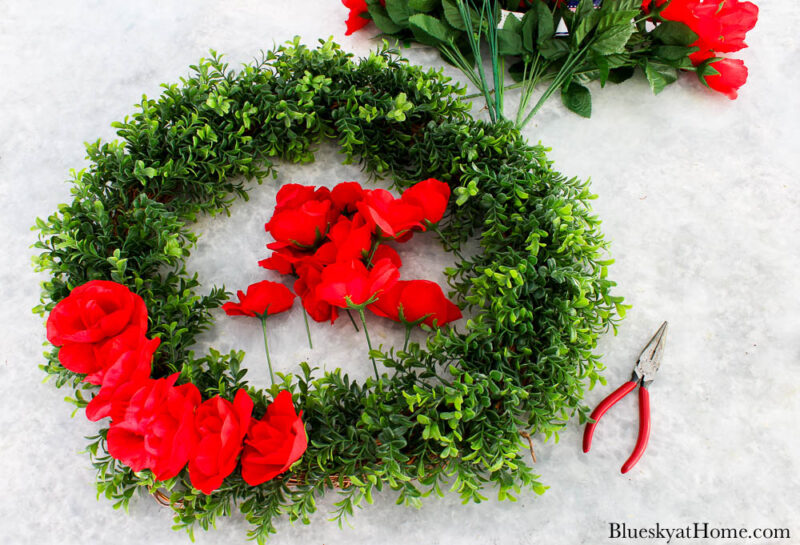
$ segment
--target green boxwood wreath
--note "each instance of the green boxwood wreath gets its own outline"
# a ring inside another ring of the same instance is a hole
[[[440,231],[443,245],[460,259],[446,272],[457,301],[473,313],[463,333],[447,328],[430,333],[425,346],[412,344],[407,351],[376,352],[385,372],[379,381],[354,382],[339,370],[322,374],[305,363],[267,392],[248,387],[259,419],[278,388],[290,388],[304,414],[310,441],[307,452],[290,473],[252,488],[235,471],[212,496],[192,490],[185,472],[168,482],[155,482],[148,470],[136,474],[105,454],[105,428],[89,440],[88,452],[96,469],[98,491],[125,508],[137,488],[156,495],[174,508],[176,528],[205,528],[237,506],[254,526],[249,535],[262,543],[272,531],[278,514],[307,523],[318,496],[335,487],[341,495],[334,515],[340,521],[385,485],[399,492],[398,503],[419,505],[422,497],[448,486],[466,500],[480,501],[487,486],[496,488],[502,500],[524,488],[545,491],[526,462],[525,433],[555,435],[575,413],[584,421],[588,410],[581,402],[587,381],[594,384],[602,367],[593,351],[598,336],[624,314],[622,299],[609,293],[614,283],[607,278],[606,245],[588,203],[593,197],[585,184],[553,172],[541,146],[532,146],[508,124],[490,124],[470,118],[462,89],[438,72],[409,65],[386,45],[357,63],[330,40],[311,50],[295,40],[235,72],[215,54],[192,67],[192,75],[165,88],[158,100],[143,98],[137,112],[115,124],[121,141],[88,143],[89,168],[72,173],[72,201],[45,220],[38,219],[37,270],[48,272],[37,313],[45,314],[74,287],[94,278],[123,282],[144,298],[150,313],[149,335],[162,338],[153,362],[154,379],[180,370],[181,380],[196,383],[205,398],[218,394],[229,399],[245,383],[242,352],[195,354],[192,349],[198,334],[213,325],[212,313],[229,295],[220,287],[200,295],[198,278],[185,270],[185,261],[196,240],[189,227],[199,214],[226,212],[237,197],[247,198],[246,181],[276,174],[273,160],[313,162],[315,146],[325,139],[335,139],[348,162],[357,161],[370,177],[390,177],[399,189],[430,176],[450,183],[455,197]],[[42,367],[57,383],[75,390],[69,400],[82,409],[93,387],[59,364],[55,347]],[[482,252],[463,259],[458,248],[477,236]]]

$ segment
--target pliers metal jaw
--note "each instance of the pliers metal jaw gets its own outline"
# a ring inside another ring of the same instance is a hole
[[[668,323],[664,322],[641,352],[633,371],[631,379],[609,395],[595,408],[590,417],[593,421],[587,424],[584,432],[583,443],[583,452],[589,452],[595,428],[601,417],[615,404],[639,385],[639,431],[635,447],[632,453],[621,469],[621,473],[627,473],[640,459],[644,453],[649,439],[650,429],[650,405],[648,387],[653,381],[658,370],[662,359]]]

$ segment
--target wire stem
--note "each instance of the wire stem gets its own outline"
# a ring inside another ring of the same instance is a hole
[[[346,312],[354,328],[357,332],[360,332],[359,328],[358,328],[356,323],[349,309],[346,309]]]
[[[271,381],[274,386],[275,382],[269,351],[267,336],[266,317],[261,317],[262,329],[263,331],[264,343],[267,360]]]
[[[311,349],[313,349],[313,346],[310,334],[310,332],[308,320],[308,316],[306,310],[302,304],[301,303],[301,308],[302,308],[305,325],[310,350]]]
[[[359,314],[365,334],[370,354],[370,358],[372,363],[376,379],[379,380],[380,378],[378,373],[376,361],[375,360],[371,353],[372,351],[372,347],[366,324],[365,314],[363,308],[358,309]]]

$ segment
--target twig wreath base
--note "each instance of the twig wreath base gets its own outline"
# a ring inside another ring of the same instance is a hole
[[[250,537],[264,543],[280,514],[307,523],[321,493],[337,487],[340,497],[333,517],[341,521],[385,486],[399,492],[398,503],[420,506],[422,497],[450,488],[466,501],[483,501],[486,488],[494,488],[503,500],[522,490],[545,491],[527,463],[528,433],[552,437],[576,414],[583,423],[588,413],[581,401],[587,384],[594,385],[602,367],[593,351],[598,337],[624,313],[622,298],[610,294],[614,283],[607,278],[606,245],[587,201],[593,198],[585,183],[554,173],[542,147],[529,145],[509,124],[491,125],[471,119],[461,89],[438,72],[409,65],[387,46],[357,63],[330,40],[311,50],[295,40],[235,72],[215,54],[192,67],[192,75],[165,88],[158,100],[144,98],[135,113],[115,125],[121,140],[87,144],[90,167],[72,174],[72,202],[38,223],[37,270],[48,272],[38,313],[45,314],[74,287],[92,279],[116,280],[143,297],[150,314],[149,334],[162,340],[153,360],[153,379],[180,371],[180,382],[194,382],[206,399],[218,394],[230,400],[238,388],[246,388],[255,402],[254,418],[259,418],[279,389],[290,389],[307,425],[309,449],[291,471],[259,486],[249,487],[236,471],[210,496],[193,489],[185,473],[161,483],[147,470],[137,473],[106,455],[105,428],[91,438],[87,450],[96,469],[98,493],[126,508],[136,490],[148,491],[175,510],[175,529],[206,529],[237,506],[253,526]],[[340,369],[322,374],[303,362],[296,374],[279,375],[272,389],[261,391],[246,385],[241,352],[194,354],[196,336],[213,325],[212,313],[228,296],[220,287],[200,295],[198,278],[186,271],[185,261],[196,240],[189,227],[198,215],[226,212],[238,196],[247,199],[247,181],[276,175],[273,161],[311,162],[316,144],[325,139],[336,140],[347,163],[357,161],[370,177],[390,177],[399,189],[431,176],[450,184],[455,197],[437,235],[459,261],[446,272],[456,300],[473,315],[463,332],[448,328],[431,332],[424,346],[413,343],[405,350],[374,350],[382,375],[356,384]],[[58,385],[75,389],[69,401],[84,408],[93,388],[58,363],[58,349],[50,349],[43,368]],[[481,254],[464,259],[458,249],[474,236],[480,240]]]

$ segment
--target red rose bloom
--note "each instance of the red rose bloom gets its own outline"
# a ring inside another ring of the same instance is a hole
[[[351,213],[356,211],[356,204],[362,199],[364,191],[361,185],[357,182],[341,182],[334,187],[331,191],[331,199],[336,210],[343,213]]]
[[[243,445],[243,440],[249,428],[253,406],[253,402],[245,390],[241,389],[237,392],[233,403],[218,396],[212,398],[204,402],[197,408],[195,416],[195,429],[199,440],[190,456],[188,468],[192,486],[208,495],[219,487],[225,478],[233,472],[236,467],[238,457]]]
[[[276,196],[276,205],[272,216],[286,210],[295,209],[300,207],[306,202],[314,199],[315,186],[306,186],[299,184],[285,184],[279,190]]]
[[[83,381],[98,385],[102,383],[104,372],[122,353],[133,350],[146,341],[145,332],[139,325],[130,325],[117,335],[96,343],[68,343],[61,347],[58,355],[60,363],[66,368],[74,372],[87,375]]]
[[[292,403],[292,395],[287,391],[281,391],[269,406],[263,419],[252,423],[246,438],[241,458],[243,479],[253,487],[273,478],[289,469],[293,463],[300,459],[307,447],[307,437],[301,417],[302,413],[298,416]]]
[[[738,94],[737,92],[740,87],[745,84],[748,75],[748,71],[743,61],[736,59],[729,59],[725,58],[711,63],[710,66],[718,71],[719,74],[702,76],[709,87],[725,95],[732,100],[737,98]]]
[[[422,223],[424,216],[423,208],[394,197],[389,191],[382,189],[365,191],[363,200],[357,204],[358,210],[371,227],[378,235],[389,238],[399,239],[413,228],[425,229]]]
[[[746,33],[755,26],[758,16],[758,7],[751,2],[735,0],[719,1],[696,3],[693,8],[693,14],[696,18],[696,23],[690,26],[699,38],[695,45],[718,52],[732,52],[740,50],[748,46],[744,42]]]
[[[369,11],[365,0],[342,0],[343,5],[350,10],[349,15],[345,22],[346,26],[346,30],[345,35],[349,35],[365,26],[369,23],[369,19],[360,15]]]
[[[333,324],[338,317],[338,308],[319,298],[316,293],[316,289],[321,281],[321,271],[312,265],[304,265],[298,269],[299,278],[294,282],[294,291],[301,298],[301,302],[308,315],[317,322],[321,322],[329,320]]]
[[[355,260],[345,263],[335,263],[323,269],[320,282],[315,292],[318,298],[338,307],[348,308],[348,301],[353,305],[361,305],[380,292],[389,289],[397,281],[399,274],[396,266],[388,259],[383,259],[376,262],[369,272],[361,261]]]
[[[431,178],[417,183],[405,190],[401,196],[401,201],[421,208],[423,212],[422,219],[431,223],[438,223],[442,218],[446,210],[451,191],[449,185],[436,179]]]
[[[257,317],[277,314],[290,308],[294,301],[295,296],[287,287],[279,283],[265,280],[248,286],[246,294],[240,290],[237,293],[240,303],[228,302],[222,305],[223,310],[229,315],[243,315]]]
[[[285,210],[274,214],[272,218],[265,226],[265,230],[270,233],[276,241],[287,243],[300,248],[310,248],[317,244],[327,232],[331,213],[331,200],[320,201],[314,200],[308,200],[298,208]]]
[[[377,262],[383,259],[387,259],[399,269],[402,265],[402,261],[397,251],[387,244],[380,244],[377,248],[372,258],[372,262],[378,263]]]
[[[372,246],[372,234],[370,226],[366,223],[360,214],[355,214],[351,220],[341,215],[339,220],[331,229],[328,236],[335,246],[336,250],[335,261],[340,262],[349,261],[355,259],[361,259],[367,256]]]
[[[108,454],[125,464],[135,471],[150,469],[158,480],[162,481],[176,476],[186,464],[197,440],[194,428],[194,413],[201,400],[200,391],[191,383],[173,386],[180,373],[176,373],[167,378],[147,381],[132,396],[121,420],[113,422],[107,434]]]
[[[63,346],[72,343],[98,343],[118,334],[131,325],[138,326],[144,332],[147,328],[147,312],[143,299],[123,285],[115,282],[99,280],[93,280],[73,289],[69,296],[58,303],[50,313],[47,323],[47,337],[49,342],[56,346]]]
[[[103,371],[102,386],[100,390],[88,404],[86,408],[86,416],[91,422],[109,416],[114,420],[122,419],[133,394],[147,382],[151,374],[153,354],[161,342],[158,338],[150,340],[143,338],[136,347],[120,353]]]
[[[427,325],[433,327],[435,322],[439,327],[462,317],[460,308],[446,298],[440,286],[434,282],[423,280],[413,280],[411,281],[398,281],[392,288],[381,294],[376,302],[367,307],[377,315],[399,322],[414,323],[420,320]],[[402,308],[402,320],[400,314]]]

